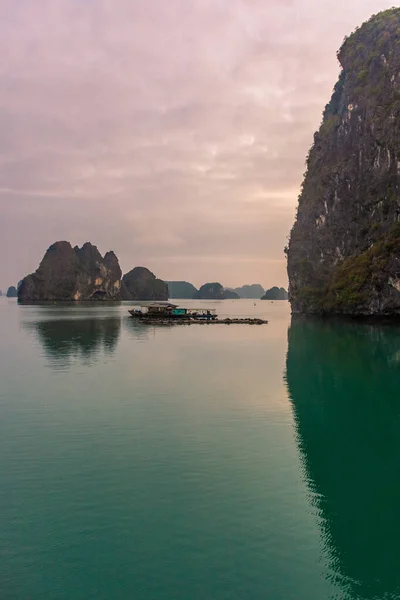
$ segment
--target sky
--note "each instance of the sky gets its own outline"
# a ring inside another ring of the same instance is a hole
[[[207,281],[218,281],[227,287],[253,283],[287,286],[286,263],[283,251],[293,222],[306,156],[340,70],[335,55],[345,36],[373,14],[394,5],[391,0],[126,0],[1,0],[0,5],[0,256],[0,289],[4,289],[36,269],[48,245],[62,239],[81,246],[86,240],[96,244],[102,254],[111,249],[118,255],[123,273],[136,266],[146,266],[164,280],[189,280],[198,286]]]

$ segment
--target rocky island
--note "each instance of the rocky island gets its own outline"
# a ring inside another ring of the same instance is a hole
[[[321,127],[314,137],[314,142],[307,159],[307,170],[299,199],[297,218],[291,233],[287,250],[290,300],[293,313],[389,316],[400,313],[400,10],[396,7],[376,15],[345,40],[337,55],[342,69],[331,99],[324,112]]]
[[[229,288],[224,288],[224,294],[225,298],[223,299],[235,299],[233,300],[240,299],[240,298],[239,294],[233,289]]]
[[[44,256],[37,270],[23,279],[18,286],[18,301],[24,302],[59,301],[128,300],[166,300],[168,296],[168,288],[166,283],[156,278],[153,273],[143,267],[138,267],[127,273],[121,281],[122,274],[118,259],[112,251],[107,252],[103,257],[95,246],[88,242],[81,247],[73,247],[68,241],[59,241],[50,246]]]
[[[287,300],[288,298],[288,294],[286,290],[282,287],[280,288],[276,286],[274,286],[265,292],[265,293],[261,298],[261,300]]]
[[[234,291],[229,289],[225,289],[220,283],[216,282],[203,284],[197,293],[194,297],[197,299],[206,300],[218,300],[233,299],[237,299],[240,297]]]
[[[241,287],[235,288],[235,292],[238,294],[240,298],[251,299],[260,299],[264,295],[265,291],[263,287],[259,284],[252,284],[250,285],[245,285]]]
[[[6,296],[9,298],[17,298],[17,288],[14,286],[10,286],[7,291]]]
[[[168,300],[169,293],[167,283],[159,279],[148,269],[144,267],[136,267],[122,277],[121,298],[124,300]]]
[[[192,284],[188,282],[184,281],[167,281],[169,292],[169,298],[174,299],[178,298],[179,299],[193,299],[198,292],[197,288]]]
[[[80,249],[78,246],[72,247],[68,241],[59,241],[49,247],[36,272],[24,278],[21,283],[18,290],[18,300],[24,301],[73,300],[94,300],[98,299],[115,300],[120,299],[121,275],[122,275],[118,260],[113,252],[107,252],[103,258],[95,245],[87,242]]]

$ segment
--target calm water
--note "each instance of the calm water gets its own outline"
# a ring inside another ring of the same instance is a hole
[[[127,306],[23,307],[3,297],[0,301],[0,592],[1,600],[110,600],[114,599],[195,600],[384,600],[400,598],[400,331],[395,328],[297,322],[291,323],[287,302],[224,301],[217,306],[220,314],[268,316],[270,324],[262,327],[238,326],[145,327],[127,318]]]

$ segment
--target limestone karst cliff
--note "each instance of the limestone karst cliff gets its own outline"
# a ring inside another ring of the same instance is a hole
[[[293,313],[316,314],[384,315],[400,315],[400,34],[400,8],[395,8],[376,15],[345,40],[337,55],[342,69],[331,99],[324,112],[323,120],[307,159],[307,169],[300,196],[296,221],[292,230],[287,250],[290,299]]]
[[[59,301],[126,300],[168,300],[168,286],[164,281],[157,279],[154,274],[144,267],[135,267],[121,279],[122,275],[118,259],[112,251],[108,252],[102,257],[96,246],[88,242],[81,247],[72,247],[70,243],[65,241],[59,241],[50,246],[35,273],[25,277],[18,285],[18,299],[22,302]]]
[[[78,300],[120,300],[121,270],[117,258],[113,252],[107,252],[103,258],[95,245],[88,242],[84,244],[82,248],[74,247],[67,241],[59,241],[50,246],[44,256],[36,272],[24,278],[18,287],[18,301]]]

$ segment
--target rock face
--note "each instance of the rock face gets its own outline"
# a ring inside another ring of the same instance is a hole
[[[174,299],[172,298],[187,299],[193,299],[198,291],[191,283],[184,281],[167,281],[169,292],[169,298]]]
[[[288,293],[285,289],[281,287],[281,288],[274,286],[265,292],[264,296],[262,296],[261,300],[287,300],[288,298]]]
[[[122,273],[117,258],[113,252],[107,252],[103,258],[97,248],[88,242],[78,249],[77,245],[73,248],[69,242],[59,241],[49,247],[36,272],[24,278],[18,288],[18,300],[23,301],[76,300],[120,300],[121,277]]]
[[[169,293],[167,283],[159,279],[149,270],[143,267],[136,267],[123,276],[121,294],[123,300],[156,300],[163,301],[168,300]]]
[[[325,109],[321,127],[314,137],[314,142],[307,159],[307,169],[299,201],[297,218],[286,250],[288,257],[289,293],[293,312],[307,314],[400,315],[400,9],[396,8],[378,14],[345,40],[338,54],[342,70],[330,102]]]
[[[246,285],[239,287],[235,289],[236,293],[238,294],[240,298],[256,299],[260,299],[264,295],[265,291],[263,287],[259,284],[253,284],[251,285]]]
[[[7,291],[7,294],[6,294],[8,298],[16,298],[17,296],[17,290],[15,286],[10,286]]]
[[[226,299],[226,294],[224,289],[222,285],[216,281],[212,283],[207,283],[201,286],[196,296],[197,299],[203,299],[222,300]]]

